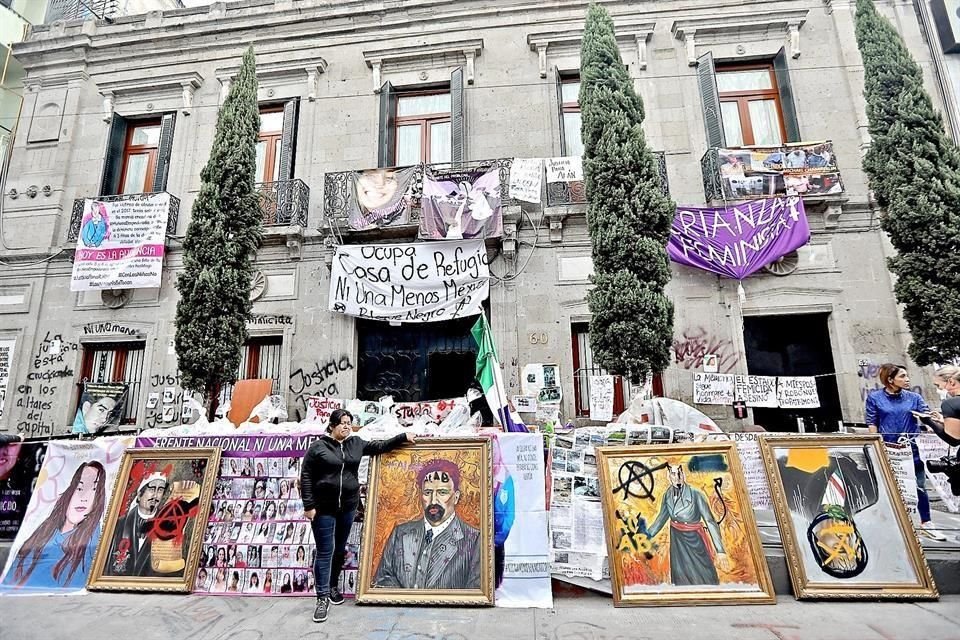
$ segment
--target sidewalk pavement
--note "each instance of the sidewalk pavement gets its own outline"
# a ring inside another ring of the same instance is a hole
[[[327,623],[312,623],[312,598],[260,598],[98,593],[71,597],[0,597],[0,640],[489,640],[652,640],[664,638],[716,640],[960,640],[960,596],[947,596],[937,603],[836,603],[798,602],[790,597],[780,597],[776,605],[763,606],[614,608],[608,596],[557,597],[554,610],[531,610],[392,607],[359,607],[351,601],[331,609]]]

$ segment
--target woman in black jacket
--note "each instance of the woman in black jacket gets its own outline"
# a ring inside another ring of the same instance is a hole
[[[339,408],[332,413],[326,434],[314,442],[305,455],[301,470],[301,493],[305,516],[310,520],[317,550],[314,568],[317,602],[313,618],[314,622],[323,622],[326,618],[329,604],[339,605],[345,600],[337,588],[346,550],[346,544],[359,502],[360,487],[358,470],[362,456],[385,453],[415,440],[412,434],[404,433],[388,440],[368,441],[352,436],[352,413]]]

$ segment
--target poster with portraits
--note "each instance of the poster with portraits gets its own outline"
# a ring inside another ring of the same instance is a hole
[[[105,434],[117,431],[120,426],[128,396],[129,387],[126,383],[118,382],[110,383],[84,383],[80,403],[74,420],[72,432],[79,434]]]
[[[15,442],[4,446],[0,446],[0,540],[11,540],[15,538],[25,514],[47,450],[47,442]]]
[[[200,547],[220,460],[220,450],[216,448],[177,448],[164,450],[150,449],[130,449],[124,455],[112,495],[87,585],[89,589],[108,590],[188,592],[192,589],[200,554]]]
[[[138,438],[138,447],[215,446],[222,449],[220,469],[206,526],[194,588],[195,593],[238,596],[310,596],[316,594],[313,567],[316,551],[309,521],[304,517],[299,482],[302,459],[310,445],[319,435],[283,435]],[[349,539],[342,573],[338,585],[343,595],[352,596],[355,592],[362,512],[359,512]]]
[[[0,595],[25,594],[63,594],[83,591],[90,572],[94,553],[100,538],[110,490],[116,479],[124,452],[134,441],[130,437],[105,437],[90,441],[54,441],[48,444],[46,456],[21,525],[10,551],[4,571],[0,576]]]

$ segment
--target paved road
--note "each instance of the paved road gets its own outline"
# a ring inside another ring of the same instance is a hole
[[[350,602],[332,609],[328,622],[318,625],[310,622],[311,599],[272,599],[101,593],[70,597],[0,597],[0,640],[448,640],[650,640],[666,638],[693,640],[960,640],[960,596],[948,596],[936,603],[801,603],[784,596],[774,606],[613,609],[610,599],[599,596],[557,598],[554,610],[459,609],[359,607]]]

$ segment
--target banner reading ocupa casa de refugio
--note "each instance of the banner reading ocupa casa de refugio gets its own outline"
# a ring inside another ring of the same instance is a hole
[[[129,196],[122,200],[106,202],[88,199],[84,201],[84,210],[78,237],[71,286],[71,291],[160,287],[169,207],[169,194],[162,193]]]

